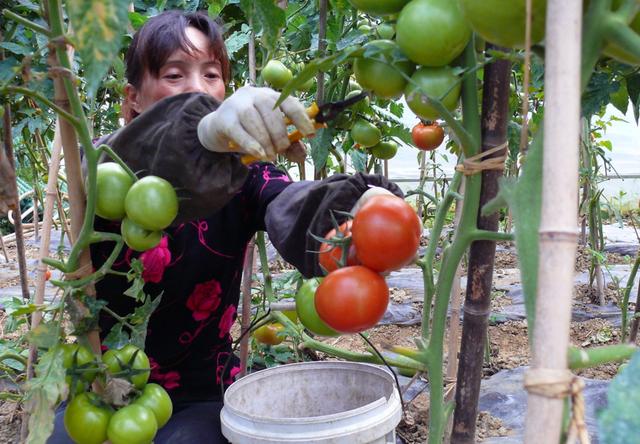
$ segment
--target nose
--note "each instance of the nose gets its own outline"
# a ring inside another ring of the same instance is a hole
[[[187,83],[185,86],[185,92],[202,92],[202,93],[206,92],[204,79],[199,75],[194,73],[188,77]]]

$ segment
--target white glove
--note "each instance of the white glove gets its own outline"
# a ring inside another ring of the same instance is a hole
[[[197,130],[198,138],[204,147],[214,152],[240,152],[252,155],[260,159],[275,159],[276,154],[285,152],[291,144],[288,138],[287,127],[284,118],[288,117],[301,133],[306,136],[313,134],[315,130],[313,123],[307,115],[304,107],[295,97],[288,97],[275,109],[275,105],[280,94],[272,89],[243,86],[223,102],[217,110],[207,115],[199,122]]]
[[[389,195],[396,196],[392,192],[382,187],[372,186],[367,190],[363,193],[353,206],[351,210],[351,214],[355,215],[360,208],[370,199],[375,196],[380,195]]]

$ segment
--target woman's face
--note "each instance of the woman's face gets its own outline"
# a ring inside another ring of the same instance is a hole
[[[180,49],[171,54],[160,70],[157,79],[146,70],[140,87],[136,89],[133,85],[128,84],[125,91],[132,108],[139,114],[161,99],[178,94],[190,92],[198,92],[209,94],[221,102],[225,96],[225,85],[222,75],[221,63],[209,51],[210,43],[206,35],[191,26],[184,31],[187,37],[196,50],[190,53],[185,52]]]

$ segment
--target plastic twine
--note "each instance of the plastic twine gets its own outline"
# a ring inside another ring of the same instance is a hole
[[[508,141],[501,144],[488,150],[463,160],[460,164],[456,165],[455,169],[467,176],[477,174],[485,170],[503,170],[505,161],[507,157],[506,151],[502,156],[487,158],[487,157],[508,147]]]

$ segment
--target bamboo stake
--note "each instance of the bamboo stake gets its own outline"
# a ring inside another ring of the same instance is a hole
[[[45,204],[44,209],[42,232],[37,270],[36,285],[34,301],[35,305],[41,305],[44,301],[45,287],[46,281],[45,277],[47,266],[41,260],[49,255],[50,238],[53,218],[54,205],[56,201],[57,193],[57,182],[58,172],[60,165],[60,156],[62,147],[61,143],[59,126],[57,126],[54,139],[50,165],[49,169]],[[30,344],[27,369],[27,378],[33,377],[33,365],[37,358],[37,349],[35,344]],[[34,311],[32,318],[32,329],[37,328],[42,318],[42,311]]]
[[[255,235],[249,243],[246,251],[243,269],[242,284],[242,302],[241,325],[241,330],[242,338],[240,344],[240,368],[239,379],[246,375],[249,351],[249,335],[244,333],[249,329],[251,321],[251,300],[252,278],[255,262]]]
[[[456,396],[451,443],[470,444],[475,442],[475,435],[479,396],[485,345],[490,310],[495,252],[495,241],[483,240],[473,242],[470,247],[465,303],[463,309],[464,315],[460,355],[460,362],[457,375]],[[507,128],[509,120],[509,99],[511,64],[507,59],[496,61],[486,66],[484,76],[482,114],[482,151],[486,151],[504,145],[504,149],[487,157],[500,157],[507,148]],[[481,215],[482,207],[498,194],[499,185],[498,181],[503,174],[503,170],[483,170],[480,197],[477,219],[477,229],[498,232],[499,216],[498,212],[485,216]]]
[[[539,269],[532,365],[530,372],[552,372],[553,377],[567,371],[567,356],[573,287],[575,256],[578,236],[577,219],[580,119],[582,0],[549,1],[547,8],[546,33],[545,102],[544,131],[543,188],[540,233]],[[564,399],[547,397],[537,391],[529,394],[525,434],[525,444],[558,443],[561,433]]]
[[[8,264],[9,262],[8,252],[7,252],[3,237],[0,237],[0,246],[2,249],[5,259],[5,260]]]

